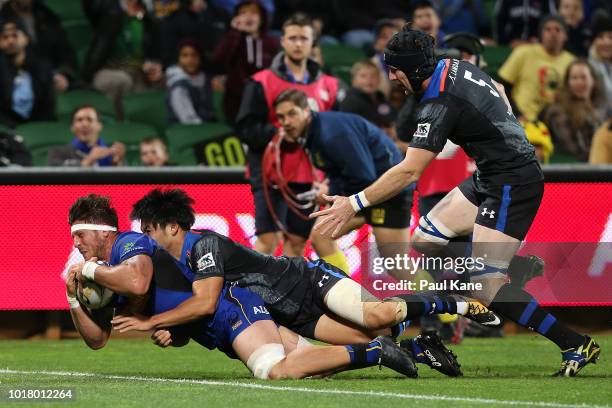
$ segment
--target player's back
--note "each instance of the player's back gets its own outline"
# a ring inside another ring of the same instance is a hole
[[[523,128],[518,122],[490,77],[477,67],[467,62],[453,59],[447,59],[439,62],[431,81],[417,108],[416,117],[418,124],[410,146],[418,147],[430,145],[437,147],[443,146],[447,138],[462,147],[468,155],[476,161],[479,176],[483,181],[498,184],[518,184],[542,180],[542,174],[536,159],[534,147],[528,142]]]

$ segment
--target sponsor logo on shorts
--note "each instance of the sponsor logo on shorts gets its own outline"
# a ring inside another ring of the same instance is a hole
[[[488,215],[490,219],[492,219],[494,218],[495,212],[494,210],[488,211],[489,210],[485,207],[482,212],[481,214],[483,217]]]
[[[385,220],[385,208],[373,208],[371,211],[371,220],[372,224],[384,224]]]
[[[211,251],[198,259],[196,264],[198,271],[202,271],[208,268],[213,267],[215,266],[215,262]]]
[[[427,138],[428,135],[430,130],[430,123],[419,123],[415,132],[412,137]]]
[[[232,327],[231,325],[233,331],[237,330],[243,323],[243,321],[241,320],[240,320],[236,321],[236,322],[232,324]]]
[[[269,316],[269,313],[265,306],[261,305],[263,306],[253,306],[253,309],[254,315],[261,314],[268,314]]]

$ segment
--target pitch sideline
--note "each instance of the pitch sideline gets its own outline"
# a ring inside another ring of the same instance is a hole
[[[610,406],[578,404],[565,404],[548,402],[487,399],[476,398],[394,393],[375,391],[358,391],[331,389],[319,389],[300,387],[278,386],[263,384],[238,382],[234,381],[221,381],[151,377],[108,375],[95,373],[56,371],[30,371],[14,370],[8,369],[0,369],[0,374],[33,375],[41,375],[61,377],[90,377],[99,379],[120,380],[151,382],[179,383],[199,385],[220,386],[277,391],[313,393],[318,394],[341,395],[370,396],[391,398],[436,401],[461,402],[483,404],[495,404],[515,406],[533,406],[551,408],[610,408]]]

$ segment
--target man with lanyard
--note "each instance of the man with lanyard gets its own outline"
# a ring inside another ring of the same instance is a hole
[[[422,251],[431,253],[448,243],[453,237],[473,232],[472,258],[484,259],[484,268],[470,271],[471,282],[482,284],[482,290],[471,293],[495,311],[525,327],[531,328],[555,343],[562,350],[562,365],[556,376],[574,376],[585,366],[596,361],[601,349],[590,337],[579,334],[561,324],[554,316],[541,308],[533,297],[518,286],[510,285],[507,278],[507,270],[511,259],[518,250],[538,210],[544,189],[543,175],[536,159],[533,146],[528,142],[523,129],[514,116],[509,106],[488,75],[468,62],[451,59],[436,61],[434,54],[434,39],[425,33],[406,28],[394,36],[385,49],[385,59],[390,68],[389,78],[402,84],[406,92],[415,93],[420,101],[415,112],[416,121],[412,140],[403,161],[389,170],[368,188],[349,197],[335,196],[328,198],[333,204],[330,208],[313,213],[312,217],[322,217],[318,224],[321,233],[337,236],[356,213],[392,197],[417,180],[427,166],[442,149],[447,139],[462,147],[476,162],[477,172],[454,189],[427,214],[421,217],[414,239],[414,245]]]
[[[93,281],[112,290],[122,296],[117,300],[124,312],[161,313],[166,312],[192,297],[192,282],[194,274],[177,264],[171,256],[146,235],[134,232],[119,232],[117,215],[108,198],[94,195],[79,198],[70,209],[69,220],[74,245],[86,260],[70,267],[66,281],[67,297],[73,322],[88,346],[95,350],[105,346],[110,335],[111,322],[117,325],[120,316],[111,321],[114,304],[97,310],[90,310],[82,306],[75,296],[80,282]],[[190,320],[188,324],[175,327],[175,346],[185,345],[189,338],[210,349],[218,348],[231,358],[238,358],[248,367],[255,377],[260,379],[301,378],[378,365],[383,365],[409,377],[417,377],[414,359],[411,354],[401,349],[388,337],[380,336],[371,341],[343,346],[313,346],[286,328],[276,326],[260,297],[246,289],[224,285],[216,296],[208,299],[211,307],[207,314]],[[159,345],[169,345],[164,339],[165,333],[157,332],[152,336]],[[97,260],[106,261],[102,265]]]
[[[270,200],[276,216],[268,208],[263,183],[262,165],[263,153],[268,143],[278,131],[279,125],[272,104],[277,95],[285,89],[294,88],[303,90],[308,96],[310,105],[317,111],[327,111],[336,107],[344,93],[337,79],[322,72],[319,66],[311,57],[314,38],[314,31],[309,18],[299,12],[284,22],[282,29],[281,45],[284,50],[274,58],[270,68],[256,73],[246,85],[236,123],[236,128],[241,139],[248,147],[248,158],[251,187],[253,193],[255,207],[256,251],[272,255],[284,234],[284,254],[288,256],[301,256],[314,222],[307,219],[310,210],[302,210],[304,218],[299,216],[289,209],[281,194],[275,190],[270,191]],[[297,193],[305,192],[311,189],[314,181],[311,165],[301,149],[293,149],[289,146],[290,151],[283,151],[283,171],[291,188]],[[341,251],[337,249],[332,257],[325,259],[344,270],[348,269],[346,259]]]

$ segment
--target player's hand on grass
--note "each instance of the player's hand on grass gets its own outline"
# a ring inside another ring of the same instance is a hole
[[[149,331],[153,329],[153,325],[149,318],[141,315],[136,315],[128,316],[116,315],[111,321],[113,328],[121,333],[132,331]]]
[[[169,330],[161,329],[160,330],[156,330],[151,336],[151,338],[157,346],[164,348],[170,346],[172,342],[172,336]]]
[[[327,236],[331,233],[332,238],[337,238],[342,228],[355,214],[355,213],[348,197],[340,196],[333,196],[323,195],[323,198],[333,205],[329,208],[315,212],[310,214],[310,218],[321,217],[321,218],[313,228],[322,235]]]

